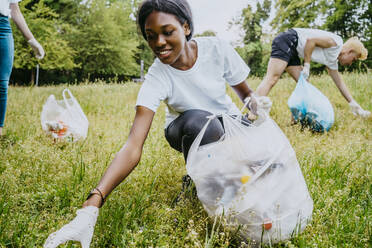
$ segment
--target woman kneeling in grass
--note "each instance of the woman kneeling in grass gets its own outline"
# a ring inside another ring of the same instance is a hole
[[[225,113],[238,116],[240,112],[226,92],[226,80],[243,102],[248,96],[250,100],[249,107],[254,113],[260,107],[267,107],[271,101],[266,97],[255,98],[245,80],[249,74],[250,70],[237,53],[231,46],[215,37],[205,37],[192,39],[193,29],[192,15],[187,0],[146,0],[141,5],[138,11],[137,21],[143,35],[157,58],[150,68],[138,95],[136,106],[136,114],[127,141],[117,154],[98,184],[90,193],[74,220],[49,236],[44,247],[55,247],[69,240],[80,241],[84,247],[89,247],[100,208],[111,191],[126,178],[140,161],[143,146],[156,111],[161,101],[165,102],[167,106],[165,130],[165,136],[171,147],[183,153],[185,160],[192,143],[210,115]],[[201,144],[206,144],[217,141],[224,133],[223,125],[217,118],[210,123]]]

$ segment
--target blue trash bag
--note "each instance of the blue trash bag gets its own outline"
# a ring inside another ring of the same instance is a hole
[[[320,92],[316,87],[311,84],[307,82],[302,73],[298,81],[295,89],[288,100],[288,105],[290,109],[293,116],[295,122],[300,122],[304,128],[304,126],[308,126],[312,130],[318,132],[324,132],[325,130],[329,131],[334,122],[334,111],[332,106],[330,102],[327,97]]]

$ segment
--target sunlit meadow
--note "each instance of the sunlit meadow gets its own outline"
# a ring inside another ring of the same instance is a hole
[[[55,231],[73,219],[90,189],[94,187],[117,152],[126,141],[134,115],[135,99],[141,85],[130,82],[124,84],[97,82],[66,85],[42,87],[10,87],[5,136],[0,139],[0,247],[40,247],[51,232]],[[310,79],[332,102],[335,112],[335,122],[329,133],[315,134],[298,126],[290,126],[290,113],[286,102],[295,86],[294,81],[287,77],[282,78],[270,94],[273,104],[271,114],[288,138],[295,151],[314,203],[313,220],[301,235],[273,247],[372,247],[371,207],[372,124],[372,118],[364,119],[352,115],[347,104],[329,77],[324,75]],[[164,137],[164,104],[155,116],[150,133],[146,141],[141,161],[134,171],[109,197],[99,216],[91,247],[249,247],[249,242],[240,240],[234,229],[229,229],[209,218],[198,200],[187,194],[176,204],[172,204],[181,189],[181,177],[186,174],[185,165],[181,154],[171,149]],[[85,141],[76,143],[56,142],[42,132],[40,121],[41,109],[48,96],[53,93],[60,99],[62,90],[68,86],[80,103],[90,122],[88,137]],[[343,77],[354,97],[364,108],[372,110],[372,74],[343,74]],[[248,79],[251,88],[256,88],[261,79]],[[243,105],[229,88],[229,93],[238,106]],[[64,247],[80,247],[77,243],[70,242]]]

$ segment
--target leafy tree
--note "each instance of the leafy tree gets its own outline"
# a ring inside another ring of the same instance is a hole
[[[147,71],[148,69],[152,64],[155,58],[155,56],[151,49],[148,45],[146,39],[145,41],[141,34],[138,35],[139,39],[139,44],[137,47],[137,51],[135,56],[137,64],[140,64],[140,61],[143,60],[144,62],[144,70]]]
[[[319,28],[319,24],[324,18],[325,11],[330,7],[330,2],[326,0],[307,0],[301,1],[281,0],[277,0],[275,7],[277,8],[276,16],[271,23],[276,30],[277,28],[279,32],[284,31],[290,28],[296,27],[311,28]]]
[[[366,33],[368,29],[371,25],[372,18],[372,14],[371,10],[372,9],[368,10],[368,5],[372,5],[371,1],[361,0],[333,0],[331,7],[327,11],[327,17],[325,22],[323,26],[330,30],[335,32],[343,37],[350,37]]]
[[[355,62],[353,67],[347,67],[350,69],[354,69],[360,67],[363,69],[362,63],[366,65],[370,68],[372,68],[372,57],[371,53],[372,49],[372,2],[365,0],[334,0],[331,5],[332,7],[327,10],[327,17],[325,23],[323,24],[323,28],[336,33],[345,39],[355,36],[359,36],[364,43],[366,47],[370,52],[367,60],[358,64]]]
[[[238,47],[237,51],[243,59],[250,67],[253,75],[262,76],[266,72],[267,56],[270,50],[270,47],[264,45],[262,39],[263,35],[262,26],[263,22],[267,20],[269,16],[271,5],[271,0],[264,0],[263,3],[257,2],[256,7],[256,11],[254,11],[251,5],[249,5],[243,9],[240,17],[236,21],[235,19],[235,24],[240,26],[244,31],[243,41],[244,45],[243,47]],[[262,59],[265,57],[265,60]]]
[[[46,6],[43,0],[40,0],[37,4],[32,5],[31,9],[27,9],[25,6],[30,4],[31,0],[25,0],[20,2],[20,7],[23,14],[30,29],[36,38],[44,48],[46,55],[43,60],[37,60],[31,48],[25,40],[19,30],[13,24],[15,51],[14,68],[25,69],[34,69],[39,62],[41,68],[46,70],[57,69],[72,69],[78,66],[72,61],[75,54],[75,51],[63,37],[64,31],[69,26],[63,24],[59,21],[58,16],[53,10]],[[31,80],[33,83],[33,74]]]
[[[53,9],[53,11],[59,15],[59,19],[60,19],[65,23],[73,24],[77,24],[79,20],[80,14],[79,16],[79,12],[81,9],[82,4],[82,0],[44,0],[45,4],[46,5],[52,9]]]
[[[138,38],[138,45],[136,49],[135,55],[135,59],[139,67],[142,59],[144,62],[144,71],[146,72],[151,65],[153,64],[155,57],[154,53],[153,52],[149,46],[146,40],[142,36],[140,28],[137,25],[137,34],[138,35],[134,36]],[[135,22],[136,16],[136,11],[137,11],[140,4],[141,4],[142,0],[131,0],[131,6],[132,12],[131,17]],[[120,0],[110,0],[113,1],[122,1]],[[139,74],[139,72],[137,76],[141,75]]]
[[[318,28],[338,34],[345,40],[353,36],[359,36],[369,51],[372,49],[372,27],[371,23],[372,19],[372,2],[369,0],[307,0],[301,1],[279,0],[276,3],[277,12],[275,17],[272,22],[273,27],[279,31],[283,31],[293,27]],[[358,68],[363,69],[365,66],[372,67],[372,61],[370,53],[366,62],[353,63],[357,65],[355,65],[347,68],[352,69]],[[318,64],[311,67],[314,68],[323,69],[324,66]],[[343,68],[341,65],[341,71]]]
[[[81,21],[78,25],[78,27],[73,36],[72,42],[78,53],[76,60],[81,66],[83,74],[94,73],[103,74],[134,75],[139,74],[139,69],[136,63],[135,58],[136,49],[139,44],[137,34],[135,22],[130,17],[132,12],[129,0],[125,1],[117,1],[110,4],[100,0],[90,0],[85,3],[86,10],[81,17]]]
[[[195,34],[194,37],[205,37],[216,36],[216,32],[212,30],[207,30],[202,33],[200,34]]]

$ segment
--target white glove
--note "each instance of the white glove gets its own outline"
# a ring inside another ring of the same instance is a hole
[[[366,118],[371,115],[370,111],[367,111],[362,108],[356,101],[352,100],[353,101],[349,102],[349,105],[351,109],[351,111],[355,116],[360,115],[362,117]]]
[[[249,101],[248,103],[248,107],[252,112],[253,114],[257,115],[259,110],[262,110],[268,114],[269,114],[271,109],[272,103],[269,97],[265,96],[259,96],[254,93],[249,97],[248,97],[243,101]]]
[[[250,96],[245,98],[244,101],[244,102],[248,104],[247,105],[248,109],[255,115],[257,115],[257,108],[258,104],[256,98],[256,96],[253,92]]]
[[[257,96],[256,98],[258,105],[258,109],[262,109],[264,111],[268,114],[269,114],[271,109],[272,103],[269,97],[265,96]]]
[[[38,59],[42,59],[44,57],[45,53],[44,49],[43,48],[38,41],[34,38],[29,40],[28,41],[28,42],[34,51],[35,53],[35,57]]]
[[[307,79],[308,79],[310,72],[310,63],[306,63],[308,62],[304,63],[303,69],[302,72],[306,80]]]
[[[87,207],[77,210],[77,214],[75,218],[69,223],[64,226],[59,230],[49,235],[43,247],[46,248],[54,248],[70,240],[75,241],[79,241],[83,248],[89,248],[93,236],[94,228],[99,212],[99,208],[92,206],[87,206]]]

